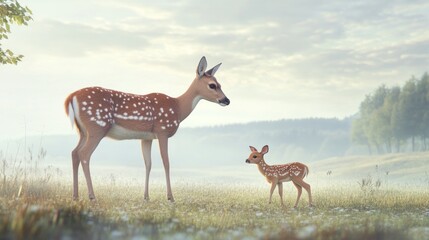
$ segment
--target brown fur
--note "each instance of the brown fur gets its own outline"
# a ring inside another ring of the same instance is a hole
[[[258,168],[260,172],[266,179],[271,185],[269,203],[271,203],[273,192],[278,184],[279,194],[281,199],[281,203],[283,206],[283,182],[292,181],[296,188],[297,188],[298,194],[294,207],[296,208],[298,204],[303,188],[307,191],[309,198],[309,205],[312,206],[311,188],[310,185],[303,180],[309,173],[308,167],[304,164],[297,162],[279,165],[269,165],[264,161],[264,156],[268,151],[268,145],[265,145],[259,153],[256,148],[250,146],[251,152],[249,156],[246,160],[247,163],[257,164]]]
[[[80,137],[78,145],[72,152],[73,172],[73,198],[78,199],[78,168],[81,163],[85,175],[90,199],[95,199],[91,178],[89,166],[90,157],[102,139],[107,136],[117,139],[141,139],[142,150],[146,168],[145,199],[149,199],[148,185],[151,168],[151,148],[153,139],[158,139],[166,176],[168,200],[174,201],[170,183],[168,147],[168,138],[175,134],[180,124],[193,110],[200,99],[204,99],[225,106],[229,104],[229,100],[223,92],[214,75],[220,64],[205,72],[207,62],[203,56],[198,64],[196,77],[185,93],[176,98],[171,97],[161,93],[152,93],[145,95],[132,94],[99,87],[83,88],[72,93],[65,99],[65,111],[70,116],[69,106],[72,106],[74,118],[72,120],[78,128]]]

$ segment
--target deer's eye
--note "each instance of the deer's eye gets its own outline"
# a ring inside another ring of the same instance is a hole
[[[209,84],[209,88],[215,90],[217,88],[216,84],[212,83],[213,84]]]
[[[257,156],[255,155],[253,155],[253,158],[257,158]]]

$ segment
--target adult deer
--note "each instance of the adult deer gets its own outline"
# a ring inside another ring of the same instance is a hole
[[[161,93],[153,93],[145,95],[138,95],[97,87],[84,88],[70,94],[65,101],[65,109],[71,120],[77,127],[80,137],[78,144],[72,152],[73,178],[73,198],[78,200],[78,169],[81,162],[87,184],[89,199],[96,200],[92,184],[89,165],[91,156],[101,140],[107,136],[117,140],[130,139],[141,139],[142,151],[146,169],[144,199],[149,201],[149,189],[148,185],[151,168],[151,148],[153,139],[158,139],[161,157],[163,162],[166,178],[168,200],[174,202],[170,181],[170,172],[168,150],[168,139],[175,134],[181,122],[190,114],[201,99],[217,103],[223,106],[229,105],[230,101],[224,94],[218,81],[214,76],[221,63],[206,72],[207,64],[206,60],[203,56],[198,65],[195,78],[186,92],[176,98],[170,97]]]
[[[281,165],[268,165],[264,159],[264,155],[268,152],[269,148],[266,144],[259,153],[256,148],[250,146],[251,153],[245,161],[246,163],[250,163],[257,164],[258,168],[261,173],[271,185],[269,203],[271,203],[272,199],[272,195],[277,185],[281,201],[282,206],[284,205],[283,200],[283,182],[292,181],[298,191],[298,195],[295,203],[294,208],[296,208],[300,199],[303,187],[307,191],[309,199],[309,204],[311,208],[312,204],[311,188],[308,183],[304,182],[303,178],[308,175],[309,171],[307,166],[301,163],[297,162],[290,163]]]

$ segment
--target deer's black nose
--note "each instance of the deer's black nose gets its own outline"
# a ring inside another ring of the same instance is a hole
[[[226,97],[224,98],[220,100],[219,99],[219,104],[223,106],[226,106],[230,104],[230,100]]]
[[[246,163],[250,163],[249,159],[246,159],[245,161]]]

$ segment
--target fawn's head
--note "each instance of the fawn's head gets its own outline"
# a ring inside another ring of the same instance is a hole
[[[208,101],[220,104],[222,106],[226,106],[230,104],[230,100],[226,97],[221,88],[220,84],[214,76],[214,75],[220,66],[222,64],[220,63],[209,70],[205,71],[207,67],[207,62],[205,57],[203,56],[200,61],[197,68],[196,73],[196,79],[194,80],[195,88],[199,97]]]
[[[251,153],[249,156],[245,161],[247,163],[259,164],[262,159],[263,161],[263,156],[267,153],[269,149],[268,145],[266,145],[262,148],[261,152],[257,152],[259,151],[255,148],[256,147],[250,146],[249,147],[251,151]]]

